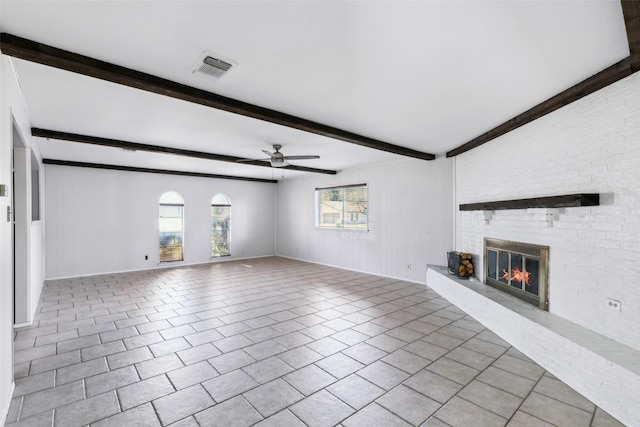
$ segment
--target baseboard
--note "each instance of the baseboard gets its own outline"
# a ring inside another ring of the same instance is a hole
[[[102,272],[89,274],[71,275],[67,276],[47,277],[44,281],[57,280],[61,280],[75,278],[100,276],[110,274],[118,274],[131,272],[171,268],[175,268],[213,263],[237,261],[252,259],[266,258],[274,256],[304,262],[361,273],[412,283],[426,285],[425,281],[414,280],[405,278],[366,271],[342,266],[314,261],[295,257],[276,254],[243,257],[235,257],[231,258],[227,257],[189,263],[181,262],[179,264],[173,263],[169,265],[156,265],[151,267]]]
[[[2,408],[2,413],[0,413],[0,426],[4,426],[6,421],[6,418],[8,414],[13,396],[14,391],[15,387],[15,383],[13,382],[12,382],[10,387],[9,392]]]
[[[426,285],[426,281],[418,281],[399,277],[381,274],[379,273],[374,273],[367,271],[350,268],[342,266],[319,262],[283,255],[275,255],[275,256],[288,259],[304,262],[345,270],[355,272],[376,276],[381,277],[417,284]]]
[[[185,267],[190,266],[223,262],[242,261],[240,260],[265,258],[277,256],[276,254],[267,254],[269,255],[264,255],[244,257],[227,257],[215,258],[205,261],[189,262],[179,261],[166,264],[160,264],[149,267],[120,270],[108,271],[95,273],[74,275],[50,277],[45,278],[45,281],[70,279],[77,278],[85,278],[113,274],[118,274],[131,272],[152,270]]]

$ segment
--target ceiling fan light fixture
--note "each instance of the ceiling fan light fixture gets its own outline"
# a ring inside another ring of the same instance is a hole
[[[272,168],[273,167],[284,167],[289,165],[286,159],[279,157],[275,157],[270,160]]]

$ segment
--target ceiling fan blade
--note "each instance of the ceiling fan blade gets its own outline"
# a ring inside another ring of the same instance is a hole
[[[235,161],[239,163],[245,162],[262,161],[270,161],[271,159],[272,158],[257,159],[253,159],[248,158],[244,159],[240,159]]]
[[[314,159],[318,159],[321,157],[318,155],[294,155],[292,156],[284,156],[284,159],[289,160],[301,160]]]
[[[275,157],[274,156],[274,154],[266,150],[260,150],[271,158]]]

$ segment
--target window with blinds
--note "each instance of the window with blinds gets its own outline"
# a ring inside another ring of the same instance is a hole
[[[355,185],[321,188],[316,188],[316,214],[315,223],[317,227],[324,228],[341,228],[363,230],[368,230],[368,194],[366,184],[355,184]]]
[[[230,221],[231,203],[229,198],[223,194],[218,194],[213,197],[211,204],[211,257],[230,256]]]
[[[183,261],[184,224],[184,203],[182,198],[177,192],[168,192],[161,195],[159,207],[159,248],[160,262]]]

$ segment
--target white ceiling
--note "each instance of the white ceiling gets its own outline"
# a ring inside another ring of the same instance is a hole
[[[618,1],[276,1],[16,1],[0,0],[0,30],[11,34],[237,99],[412,149],[438,154],[451,150],[629,55],[621,6]],[[337,170],[403,159],[395,155],[181,101],[14,58],[33,127],[250,158],[264,157],[260,150],[282,143],[285,155],[319,154],[322,159],[291,162],[303,166]],[[35,138],[44,158],[280,179],[305,173],[101,147]],[[220,80],[203,78],[191,72],[204,52],[237,64]]]

